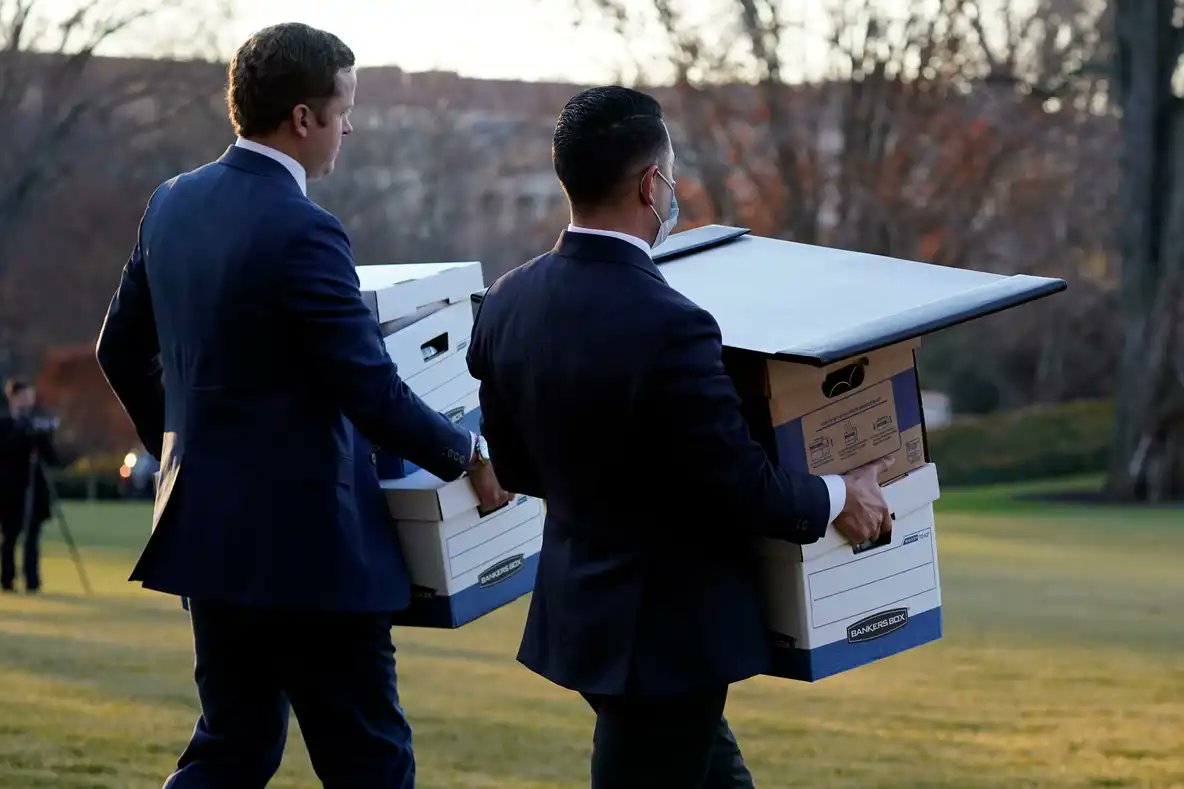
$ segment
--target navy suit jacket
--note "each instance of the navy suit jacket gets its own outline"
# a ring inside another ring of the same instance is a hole
[[[767,670],[769,651],[752,553],[753,537],[767,534],[806,544],[824,535],[831,501],[822,479],[778,469],[749,434],[734,385],[724,370],[720,329],[712,317],[669,286],[648,255],[625,240],[566,232],[551,252],[505,275],[488,291],[478,317],[469,354],[470,370],[481,382],[482,427],[503,487],[547,499],[547,516],[539,570],[519,657],[527,667],[568,688],[599,694],[667,694],[730,683]]]
[[[290,173],[276,161],[233,146],[219,160],[166,182],[152,195],[96,348],[100,365],[147,449],[162,462],[151,538],[131,577],[150,588],[187,597],[259,606],[342,611],[398,610],[409,602],[409,586],[398,544],[371,460],[371,446],[359,433],[447,480],[461,476],[470,458],[471,436],[422,403],[400,379],[383,346],[376,320],[363,303],[347,236],[338,220],[305,197]]]

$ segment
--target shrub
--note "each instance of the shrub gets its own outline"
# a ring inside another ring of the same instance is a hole
[[[1112,437],[1114,410],[1110,401],[1081,401],[1062,404],[1035,406],[980,416],[959,417],[949,426],[929,432],[930,455],[937,465],[943,483],[951,485],[989,484],[1102,471],[1107,465]]]

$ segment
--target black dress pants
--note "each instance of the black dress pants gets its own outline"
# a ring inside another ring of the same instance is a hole
[[[731,730],[723,716],[727,686],[712,690],[673,696],[611,696],[583,694],[597,715],[591,769],[591,789],[751,789],[754,784]]]

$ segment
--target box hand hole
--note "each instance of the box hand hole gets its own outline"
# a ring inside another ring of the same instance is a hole
[[[853,554],[859,554],[863,552],[891,544],[892,538],[892,532],[890,531],[885,533],[881,533],[877,539],[867,541],[858,545],[853,545],[852,550]]]
[[[851,391],[862,386],[865,380],[865,369],[869,360],[865,357],[852,364],[843,367],[828,374],[824,380],[821,387],[823,394],[830,399]]]
[[[448,351],[448,334],[446,332],[420,346],[424,361],[427,361],[439,355]]]

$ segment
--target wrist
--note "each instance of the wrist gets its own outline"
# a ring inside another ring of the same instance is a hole
[[[473,451],[470,460],[470,468],[476,468],[488,464],[490,461],[488,445],[486,439],[482,436],[474,434],[473,443]]]

